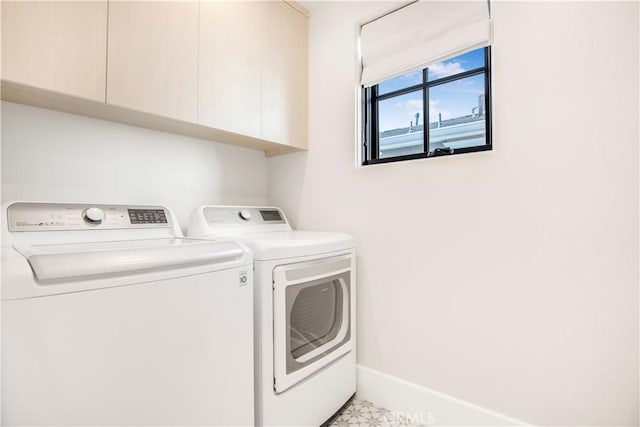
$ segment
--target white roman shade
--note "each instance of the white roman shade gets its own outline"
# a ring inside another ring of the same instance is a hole
[[[362,26],[360,42],[363,66],[361,82],[365,86],[371,86],[396,75],[421,67],[472,49],[488,45],[491,37],[489,6],[488,0],[468,1],[442,1],[420,0]]]

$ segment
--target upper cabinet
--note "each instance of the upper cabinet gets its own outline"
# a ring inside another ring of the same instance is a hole
[[[191,122],[197,122],[198,26],[199,2],[195,1],[110,1],[109,6],[108,55],[107,78],[107,103],[141,111]]]
[[[2,99],[49,108],[233,144],[263,149],[269,156],[307,148],[307,40],[308,18],[302,9],[290,2],[261,0],[251,1],[145,1],[141,0],[41,1],[8,1],[2,0]]]
[[[198,120],[200,124],[255,137],[260,138],[261,51],[265,4],[261,2],[206,1],[201,3],[200,13],[199,76]]]
[[[36,87],[87,99],[105,102],[105,90],[107,30],[107,1],[1,1],[2,15],[2,80]]]
[[[286,147],[305,149],[307,145],[307,38],[308,18],[290,4],[282,1],[235,2],[229,1],[201,2],[200,19],[199,90],[199,123],[210,126],[279,143]]]
[[[261,137],[267,140],[281,143],[285,145],[303,149],[307,147],[307,40],[308,24],[306,16],[286,2],[266,2],[265,26],[263,32],[263,45],[261,57],[261,93],[260,102],[261,124]]]

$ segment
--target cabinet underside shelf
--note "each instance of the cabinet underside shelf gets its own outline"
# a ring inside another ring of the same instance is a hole
[[[7,101],[105,120],[197,138],[237,146],[264,151],[267,157],[281,155],[302,150],[291,146],[263,140],[223,130],[143,112],[104,103],[81,98],[9,81],[1,80],[1,99]]]

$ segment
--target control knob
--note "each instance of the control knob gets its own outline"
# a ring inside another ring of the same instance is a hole
[[[251,212],[248,210],[244,209],[239,212],[239,214],[240,218],[246,221],[250,220],[251,218]]]
[[[103,222],[105,218],[105,214],[103,210],[94,206],[83,211],[82,216],[85,222],[91,225],[98,225]]]

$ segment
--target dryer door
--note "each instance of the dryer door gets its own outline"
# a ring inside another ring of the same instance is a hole
[[[351,325],[351,290],[353,274],[353,258],[350,254],[313,261],[280,266],[274,269],[274,343],[275,392],[280,393],[334,360],[347,353],[353,348]]]

